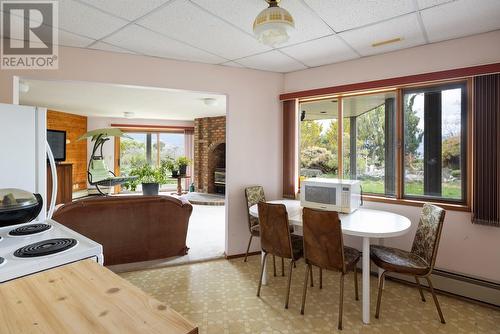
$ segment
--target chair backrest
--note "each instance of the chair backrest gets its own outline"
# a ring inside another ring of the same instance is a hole
[[[423,205],[419,223],[412,247],[411,252],[418,255],[428,262],[431,270],[433,269],[437,255],[438,248],[445,215],[445,210],[437,206],[427,203]]]
[[[245,196],[247,204],[247,208],[248,209],[252,206],[262,201],[266,202],[265,201],[265,197],[264,190],[262,186],[253,186],[245,188]],[[257,218],[250,215],[250,214],[247,210],[248,224],[249,229],[252,229],[251,228],[259,223]]]
[[[337,212],[333,211],[327,211],[308,208],[303,208],[303,227],[304,249],[304,256],[306,263],[312,264],[321,268],[332,270],[338,270],[342,272],[346,272],[344,257],[343,236],[342,238],[341,222]]]
[[[258,203],[261,248],[266,252],[284,258],[292,258],[292,248],[288,218],[286,207],[282,204],[272,204],[263,202]]]
[[[102,159],[92,159],[89,164],[88,174],[89,173],[90,174],[92,183],[96,183],[100,181],[105,180],[111,177],[112,176],[104,160]]]

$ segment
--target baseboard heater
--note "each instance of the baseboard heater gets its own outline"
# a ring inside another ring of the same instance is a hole
[[[431,279],[435,289],[463,297],[500,307],[500,284],[493,282],[467,276],[460,274],[442,270],[434,269]],[[414,277],[393,273],[388,273],[387,276],[396,278],[396,279],[410,282],[414,284],[415,282]],[[427,285],[425,280],[420,280],[422,285],[428,286]]]

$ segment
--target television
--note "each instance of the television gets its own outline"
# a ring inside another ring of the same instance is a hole
[[[66,160],[66,131],[54,130],[47,130],[47,141],[49,145],[54,156],[54,160],[57,162],[61,162]]]

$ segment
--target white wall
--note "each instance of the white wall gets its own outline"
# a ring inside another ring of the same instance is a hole
[[[500,31],[488,33],[404,50],[291,73],[285,74],[285,92],[290,92],[348,84],[415,74],[500,62]],[[500,228],[476,225],[471,224],[471,213],[447,211],[446,218],[436,264],[438,268],[500,282]],[[413,222],[412,231],[403,237],[387,240],[386,245],[394,246],[410,250],[419,216],[419,208],[410,206],[365,202],[366,207],[388,210],[401,214],[410,218]],[[350,238],[345,243],[361,246],[358,240]]]
[[[281,107],[278,97],[283,90],[283,74],[197,63],[176,61],[149,57],[73,48],[61,47],[59,51],[59,69],[47,71],[0,71],[0,102],[12,103],[14,76],[38,79],[86,81],[181,89],[225,94],[227,98],[227,152],[227,191],[226,220],[227,226],[226,251],[228,255],[244,253],[248,240],[246,208],[243,192],[244,187],[251,184],[259,184],[263,185],[269,198],[279,198],[282,186],[282,126]],[[259,246],[256,242],[252,249],[257,250]]]

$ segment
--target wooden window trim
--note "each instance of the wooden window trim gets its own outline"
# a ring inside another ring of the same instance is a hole
[[[414,206],[422,206],[424,202],[435,203],[448,210],[470,212],[472,200],[471,196],[472,186],[472,170],[473,162],[472,141],[473,103],[472,89],[473,77],[461,77],[427,82],[416,82],[401,84],[396,86],[386,87],[377,86],[378,91],[368,91],[364,94],[362,90],[358,91],[336,92],[336,95],[322,96],[302,96],[290,99],[296,101],[298,106],[301,102],[309,102],[327,99],[334,97],[338,99],[338,115],[342,115],[342,96],[380,94],[380,93],[393,90],[396,91],[396,124],[397,138],[395,176],[396,174],[396,193],[394,197],[372,194],[364,194],[363,199],[367,201]],[[403,139],[404,135],[403,94],[404,89],[447,85],[455,83],[463,83],[466,82],[467,108],[466,114],[467,120],[467,143],[466,160],[466,192],[464,201],[459,202],[430,198],[403,198],[404,182],[403,172],[404,160],[404,154]],[[342,127],[343,119],[339,118],[339,137],[338,160],[339,172],[338,178],[342,180],[343,176],[340,172],[342,167],[343,151],[342,138],[343,134],[340,130]],[[297,154],[300,155],[300,134],[299,139]],[[297,167],[300,171],[300,159],[299,157]],[[300,172],[297,183],[300,184]],[[279,97],[281,98],[287,94],[283,94]],[[496,64],[500,69],[500,63]],[[298,190],[300,194],[300,187]]]

